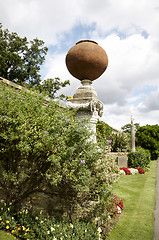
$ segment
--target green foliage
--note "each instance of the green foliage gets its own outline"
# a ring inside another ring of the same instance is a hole
[[[138,146],[142,146],[140,147],[150,150],[151,155],[151,159],[154,160],[158,158],[159,156],[159,125],[146,125],[141,127],[137,130],[136,135],[137,140],[136,141]]]
[[[48,48],[44,46],[44,42],[42,40],[34,39],[31,41],[29,43],[26,37],[22,38],[18,36],[18,34],[14,32],[10,33],[8,29],[4,29],[2,28],[2,24],[0,24],[0,76],[5,78],[11,81],[21,84],[27,83],[32,86],[38,86],[41,80],[40,77],[40,67],[43,63],[45,59],[45,54],[46,56]]]
[[[46,102],[43,95],[37,93],[33,94],[15,90],[1,83],[0,88],[0,182],[0,190],[1,196],[7,204],[11,202],[18,210],[25,201],[29,197],[38,192],[42,192],[53,198],[53,197],[60,196],[68,206],[68,215],[70,219],[74,210],[73,205],[77,205],[81,207],[81,212],[85,211],[92,216],[102,213],[108,197],[110,193],[109,187],[112,182],[116,180],[118,169],[111,159],[103,160],[103,151],[98,151],[97,146],[87,140],[92,134],[88,128],[88,124],[84,121],[80,121],[73,117],[75,113],[65,108],[60,108],[57,102],[52,101]],[[89,201],[95,201],[95,204],[89,205]]]
[[[99,118],[96,126],[97,135],[97,139],[98,143],[102,146],[106,146],[104,147],[109,148],[110,146],[110,145],[112,138],[112,127],[111,127],[106,123],[102,121],[100,121]]]
[[[149,150],[146,150],[142,148],[136,148],[136,152],[130,152],[128,155],[128,163],[129,167],[136,168],[146,168],[150,162],[151,160],[151,156]]]
[[[122,127],[120,128],[124,131],[123,132],[131,134],[131,124],[127,124]],[[137,130],[140,126],[139,127],[139,123],[136,123],[134,124],[135,128],[136,132]]]
[[[53,99],[55,98],[55,93],[56,95],[57,91],[64,87],[67,87],[65,86],[70,85],[70,81],[68,80],[67,80],[63,82],[59,80],[61,79],[57,78],[51,79],[52,78],[45,80],[40,84],[38,88],[41,91],[39,92],[44,92],[47,96]],[[62,93],[59,97],[61,99],[66,98]]]
[[[53,217],[44,216],[40,213],[32,214],[26,209],[20,212],[15,212],[13,206],[4,204],[0,206],[0,229],[9,231],[12,236],[21,237],[19,238],[26,239],[41,240],[45,239],[49,240],[66,239],[72,239],[77,240],[90,239],[98,240],[101,236],[101,229],[94,223],[88,221],[78,220],[71,223],[66,220],[59,220]]]
[[[112,141],[111,145],[112,149],[113,152],[122,151],[123,151],[129,147],[129,141],[130,143],[129,135],[126,133],[122,132],[118,132],[118,134],[113,134]]]

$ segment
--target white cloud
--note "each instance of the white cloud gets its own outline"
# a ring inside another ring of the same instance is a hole
[[[75,90],[81,83],[72,77],[67,70],[65,64],[65,57],[67,52],[77,40],[77,36],[80,38],[91,38],[96,41],[106,50],[109,60],[109,64],[105,73],[97,80],[93,82],[93,86],[97,91],[99,99],[103,101],[105,106],[103,119],[109,124],[114,127],[119,128],[130,121],[130,119],[132,113],[136,121],[142,125],[159,123],[159,107],[158,103],[159,93],[159,76],[159,70],[158,66],[159,60],[159,4],[158,0],[142,0],[138,1],[130,0],[100,0],[96,1],[88,0],[81,0],[77,1],[71,0],[61,0],[57,1],[53,0],[13,0],[0,1],[0,7],[1,11],[0,22],[11,31],[15,31],[22,36],[26,36],[30,39],[37,37],[44,40],[49,47],[49,51],[46,63],[42,68],[42,74],[45,78],[54,77],[59,77],[63,80],[70,79],[71,86],[63,90],[66,95],[73,95]],[[78,32],[73,30],[81,24],[83,28],[78,28]],[[145,85],[149,90],[145,90]]]

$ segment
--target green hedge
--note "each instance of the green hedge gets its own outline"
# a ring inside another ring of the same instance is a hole
[[[147,167],[147,166],[150,162],[151,158],[150,151],[148,150],[146,150],[142,148],[136,148],[136,152],[130,152],[128,155],[128,166],[131,167],[136,168],[138,167],[143,168]]]

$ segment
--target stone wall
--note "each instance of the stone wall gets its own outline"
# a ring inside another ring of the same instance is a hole
[[[112,159],[117,163],[120,168],[123,167],[128,167],[128,152],[111,152],[106,154],[107,156],[111,156]]]

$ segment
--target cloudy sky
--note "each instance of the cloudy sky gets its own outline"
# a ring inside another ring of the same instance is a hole
[[[71,76],[68,71],[65,64],[65,57],[69,49],[78,41],[84,39],[90,39],[96,41],[107,53],[109,60],[109,64],[107,69],[103,75],[97,80],[93,82],[93,86],[96,90],[99,98],[104,104],[104,113],[102,120],[117,129],[130,122],[131,115],[133,115],[134,121],[142,125],[151,124],[159,124],[159,0],[75,0],[4,0],[0,0],[0,20],[4,28],[8,28],[12,32],[17,32],[21,37],[25,36],[30,40],[36,38],[44,40],[49,49],[45,64],[42,67],[41,74],[44,79],[49,78],[60,77],[63,81],[69,79],[72,85],[62,90],[66,95],[71,96],[80,85],[80,82]]]

